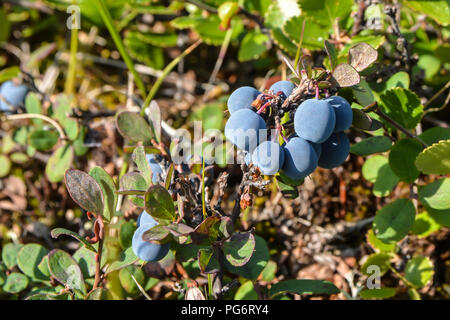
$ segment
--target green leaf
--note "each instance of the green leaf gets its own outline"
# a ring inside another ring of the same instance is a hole
[[[221,219],[218,215],[214,215],[208,217],[199,224],[191,235],[192,242],[195,244],[210,244],[217,240],[221,224]]]
[[[299,294],[336,294],[341,291],[332,283],[328,281],[305,279],[300,280],[283,280],[275,284],[270,288],[269,293],[271,297],[272,297],[281,293],[288,292]]]
[[[422,172],[426,174],[435,174],[442,175],[450,173],[450,140],[445,140],[435,144],[427,148],[420,153],[417,157],[415,163],[416,167]]]
[[[437,143],[442,140],[449,140],[450,138],[450,128],[437,127],[433,127],[424,131],[420,136],[419,134],[419,138],[423,140],[426,144],[431,145],[435,143]]]
[[[69,169],[72,163],[74,156],[74,152],[72,146],[67,144],[60,147],[53,152],[48,161],[45,170],[48,180],[55,183],[63,180],[65,171]]]
[[[164,52],[162,48],[151,45],[141,41],[136,37],[137,33],[133,33],[127,32],[124,39],[124,44],[128,50],[131,57],[139,61],[152,68],[157,70],[161,70],[164,66]]]
[[[381,252],[383,253],[376,253],[372,254],[368,257],[364,263],[361,268],[361,272],[367,276],[369,276],[373,274],[373,270],[368,269],[372,266],[376,266],[379,267],[380,272],[380,276],[382,276],[389,270],[390,262],[393,258],[395,256],[391,253]]]
[[[80,247],[73,255],[73,259],[76,261],[80,268],[85,279],[92,277],[95,275],[96,267],[96,258],[95,260],[96,253],[83,247]],[[102,261],[104,256],[102,253]]]
[[[145,143],[150,143],[153,136],[151,127],[148,123],[140,114],[128,111],[124,111],[117,114],[116,119],[116,126],[122,136],[133,141],[141,141]]]
[[[139,260],[139,259],[134,253],[131,247],[129,247],[119,255],[119,258],[115,261],[111,263],[111,264],[106,271],[105,274],[109,274],[110,273],[121,269],[125,267],[130,265]]]
[[[324,43],[325,49],[327,53],[330,63],[331,69],[333,69],[337,66],[338,62],[338,59],[336,49],[334,45],[332,44],[327,40],[325,40]]]
[[[254,288],[253,282],[251,281],[246,281],[239,287],[235,294],[234,299],[235,300],[258,300],[258,296]]]
[[[411,200],[407,199],[398,199],[384,206],[376,215],[373,222],[373,228],[377,238],[385,242],[399,241],[405,237],[413,225],[415,217],[415,208]]]
[[[241,43],[239,48],[238,57],[239,61],[246,61],[259,58],[264,52],[268,50],[266,43],[268,42],[269,38],[268,36],[256,30],[254,30],[247,33],[243,39]]]
[[[421,288],[427,285],[427,284],[432,278],[434,274],[434,270],[432,261],[428,257],[422,256],[416,256],[407,262],[405,269],[405,278],[417,288]]]
[[[306,15],[321,25],[326,29],[330,30],[338,18],[340,22],[341,21],[345,20],[352,11],[352,7],[353,1],[349,0],[303,0],[299,2],[302,10],[302,15]]]
[[[377,289],[376,288],[372,289],[365,289],[360,292],[360,296],[364,299],[366,300],[371,299],[386,299],[394,297],[396,294],[397,289],[395,288],[381,288]]]
[[[131,246],[131,244],[133,236],[135,230],[135,226],[134,223],[130,222],[125,222],[121,224],[119,234],[119,242],[122,249],[125,249]]]
[[[101,167],[95,167],[90,170],[89,175],[93,177],[97,182],[101,189],[102,193],[104,197],[104,205],[103,216],[109,221],[114,215],[116,208],[117,201],[118,197],[116,193],[115,194],[116,188],[115,183],[111,176]]]
[[[292,17],[299,16],[301,12],[298,3],[294,0],[288,0],[283,3],[279,1],[272,1],[264,17],[265,24],[270,30],[271,35],[276,44],[283,50],[295,56],[297,49],[295,43],[286,35],[282,29],[287,21]],[[294,41],[298,41],[300,38],[300,33],[298,33],[293,37],[297,37]],[[291,23],[291,25],[297,28],[298,27],[295,23]],[[295,33],[295,31],[290,31],[291,33]]]
[[[217,273],[219,271],[220,267],[215,252],[210,248],[207,248],[203,249],[199,249],[198,254],[198,258],[197,258],[200,271],[201,272],[207,274],[213,273]]]
[[[82,272],[80,268],[77,264],[75,260],[67,253],[63,251],[58,249],[54,249],[48,254],[49,262],[49,269],[53,277],[58,281],[64,285],[74,290],[79,290],[84,296],[86,293],[86,287],[84,281]]]
[[[280,191],[283,195],[286,198],[290,199],[294,199],[298,197],[299,193],[296,185],[294,185],[287,183],[286,182],[281,176],[277,176],[277,185]],[[303,183],[303,178],[302,181]]]
[[[396,247],[396,243],[386,243],[378,239],[375,235],[372,228],[367,232],[367,234],[366,238],[368,243],[375,251],[380,252],[391,252],[395,251]]]
[[[324,39],[328,38],[328,32],[321,27],[321,26],[314,22],[312,18],[308,17],[301,16],[297,16],[293,17],[286,21],[283,27],[283,31],[289,38],[292,42],[298,45],[299,44],[300,36],[302,31],[303,21],[306,19],[302,45],[303,48],[312,49],[323,49]]]
[[[427,208],[427,210],[431,218],[441,225],[450,228],[450,209],[444,210],[436,210],[429,208]]]
[[[28,244],[24,246],[18,251],[17,260],[17,264],[22,272],[33,279],[40,280],[48,280],[48,277],[40,271],[38,267],[41,262],[48,252],[49,251],[39,244]]]
[[[252,280],[256,280],[261,273],[265,267],[268,261],[269,257],[269,253],[267,245],[264,239],[256,235],[255,236],[255,250],[252,256],[248,262],[244,266],[240,267],[235,267],[230,264],[226,259],[225,264],[226,269],[232,273],[245,278]]]
[[[139,289],[136,283],[131,276],[135,276],[134,277],[138,283],[142,286],[144,285],[145,275],[142,269],[138,268],[134,266],[128,266],[120,270],[119,275],[119,279],[122,286],[128,294],[133,294],[133,295],[139,292]]]
[[[102,215],[104,210],[104,197],[101,189],[99,185],[95,179],[88,174],[80,170],[70,169],[65,172],[65,183],[70,196],[78,205],[87,211],[92,212],[98,215]]]
[[[350,151],[354,154],[361,156],[366,156],[375,153],[388,151],[392,145],[392,141],[388,137],[384,136],[373,136],[375,137],[370,137],[363,140],[351,146]]]
[[[415,72],[422,70],[424,72],[425,76],[425,80],[430,81],[432,81],[433,77],[437,75],[441,69],[441,62],[436,56],[429,54],[423,54],[425,55],[420,55],[419,59],[416,65],[413,69],[414,73]]]
[[[25,108],[28,114],[29,113],[42,114],[42,106],[40,101],[39,98],[36,93],[32,92],[28,93],[25,99]],[[33,123],[40,125],[44,122],[43,121],[42,119],[32,119]]]
[[[56,131],[48,130],[34,130],[29,137],[29,141],[30,145],[34,147],[35,149],[43,151],[51,150],[53,147],[58,141],[59,135]]]
[[[92,251],[96,252],[95,248],[84,238],[79,235],[79,234],[67,229],[63,228],[56,228],[51,231],[51,236],[56,239],[57,238],[62,234],[70,236],[81,242],[86,248]]]
[[[185,29],[192,28],[197,24],[202,21],[203,21],[203,17],[195,16],[181,16],[171,20],[170,23],[174,28],[179,29]]]
[[[263,281],[270,282],[274,279],[275,279],[276,272],[277,270],[277,266],[276,262],[270,260],[266,265],[261,274],[261,277]]]
[[[140,173],[136,172],[131,172],[126,174],[121,178],[120,183],[120,191],[131,190],[142,191],[145,193],[148,187],[148,184],[144,178]],[[128,196],[129,200],[134,204],[139,207],[144,207],[145,205],[144,199],[142,197],[132,196]]]
[[[444,179],[439,179],[430,184],[429,184],[422,188],[419,192],[419,199],[426,207],[431,208],[437,210],[445,210],[450,209],[450,178],[442,178]]]
[[[87,296],[86,295],[86,300],[114,300],[112,295],[110,291],[107,289],[99,287],[89,292]]]
[[[250,259],[254,251],[255,247],[255,240],[254,235],[248,232],[242,233],[234,233],[231,238],[224,242],[223,246],[223,250],[225,257],[229,263],[234,266],[239,267],[245,265]]]
[[[167,220],[174,221],[176,217],[175,208],[172,198],[168,191],[160,185],[154,185],[150,186],[145,195],[145,209],[151,216],[157,220]]]
[[[407,129],[414,129],[423,117],[423,106],[415,93],[407,89],[399,88],[393,88],[386,91],[380,95],[380,106],[383,112]],[[387,125],[393,128],[389,123]]]
[[[59,94],[61,95],[56,96],[55,101],[52,105],[50,112],[50,116],[56,119],[62,126],[68,138],[73,141],[77,138],[79,132],[79,128],[78,123],[75,119],[68,117],[72,112],[72,106],[71,106],[73,98],[64,94]]]
[[[46,255],[41,261],[38,266],[38,270],[47,278],[50,278],[50,272],[48,268],[48,256]]]
[[[375,98],[373,93],[372,90],[367,82],[363,79],[361,79],[361,81],[356,85],[352,87],[353,94],[355,95],[357,101],[362,105],[360,106],[367,106],[371,104],[375,101]]]
[[[223,32],[220,28],[221,21],[217,15],[211,15],[208,17],[203,19],[196,24],[193,28],[199,35],[206,44],[218,46],[222,44],[225,38],[226,32]],[[231,23],[232,33],[231,38],[234,39],[242,32],[243,28],[243,24],[242,20],[238,17],[231,18]]]
[[[394,88],[401,88],[408,89],[410,84],[410,79],[409,74],[403,71],[401,71],[396,73],[389,78],[386,83],[386,90],[388,90]]]
[[[129,31],[130,35],[126,35],[126,37],[132,37],[141,42],[144,43],[163,48],[172,47],[176,46],[177,42],[177,38],[178,38],[176,33],[166,33],[144,32],[133,32]]]
[[[222,30],[227,30],[229,27],[230,22],[232,17],[236,15],[240,9],[238,3],[229,1],[224,1],[218,8],[218,15],[221,20],[221,25],[220,25]]]
[[[423,147],[418,141],[408,138],[399,140],[391,149],[389,156],[389,163],[394,173],[403,181],[409,183],[413,183],[418,177],[420,173],[417,169],[415,165],[415,159],[423,149]]]
[[[147,183],[147,186],[153,184],[152,179],[152,170],[150,166],[149,162],[146,157],[145,151],[143,146],[139,146],[133,151],[132,158],[133,160],[136,164],[140,172],[144,178]]]
[[[416,216],[414,223],[412,227],[411,232],[416,235],[420,238],[424,238],[436,231],[439,230],[440,226],[429,214],[426,210]]]
[[[2,83],[8,80],[10,80],[19,76],[21,71],[20,72],[20,68],[16,66],[11,67],[7,68],[6,68],[0,71],[0,83]]]
[[[5,8],[1,7],[3,8],[0,8],[0,44],[8,40],[10,33],[11,26],[9,21],[8,18]]]
[[[424,14],[430,17],[440,24],[446,26],[450,24],[450,13],[449,2],[446,0],[436,0],[432,1],[420,0],[410,0],[405,2],[405,4],[414,10]]]
[[[370,182],[374,183],[373,190],[374,195],[378,197],[384,197],[389,195],[392,191],[399,181],[399,179],[393,171],[389,165],[388,160],[385,156],[378,155],[367,159],[362,168],[362,173],[364,178]]]
[[[7,176],[9,174],[11,167],[11,162],[9,158],[7,156],[0,154],[0,178]]]
[[[353,36],[350,43],[346,44],[343,49],[339,52],[339,56],[345,56],[353,46],[359,43],[363,43],[363,42],[368,44],[375,49],[377,49],[384,43],[386,39],[384,36],[380,35],[356,35],[358,36]]]
[[[9,243],[3,247],[2,252],[2,261],[6,266],[9,270],[15,267],[17,263],[17,255],[19,251],[23,246],[23,244],[19,244]]]
[[[6,279],[4,286],[3,284],[3,289],[4,291],[12,294],[21,292],[22,291],[27,287],[29,282],[28,278],[24,275],[19,273],[14,272],[9,275]]]

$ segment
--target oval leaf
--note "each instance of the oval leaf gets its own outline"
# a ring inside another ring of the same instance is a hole
[[[422,188],[419,192],[419,198],[424,205],[430,208],[437,210],[445,210],[450,209],[450,178],[444,178],[435,181],[432,183]]]
[[[123,111],[116,115],[116,126],[121,134],[123,136],[133,141],[150,142],[153,137],[152,130],[147,122],[142,116],[137,113],[127,111]]]
[[[357,44],[351,48],[350,47],[348,58],[348,63],[355,68],[355,70],[359,72],[365,69],[377,60],[378,54],[377,50],[376,50],[368,44],[364,42]]]
[[[69,169],[72,163],[74,156],[74,151],[71,145],[65,145],[60,147],[52,154],[47,163],[45,170],[47,176],[50,182],[55,182],[53,183],[60,182],[64,177],[64,172]]]
[[[49,269],[53,277],[58,281],[64,285],[74,290],[78,290],[85,294],[86,294],[86,288],[81,270],[73,258],[67,253],[58,249],[56,249],[51,251],[48,255],[49,262],[48,260]]]
[[[301,280],[284,280],[277,283],[273,285],[269,291],[269,294],[273,297],[278,294],[285,292],[290,292],[298,294],[336,294],[341,291],[332,283],[328,281],[305,279]]]
[[[228,262],[234,266],[239,267],[245,265],[250,259],[254,251],[255,247],[255,239],[252,233],[247,232],[243,233],[235,233],[229,240],[225,241],[222,249]]]
[[[332,72],[332,76],[331,81],[335,86],[342,87],[350,87],[356,85],[360,82],[360,76],[358,72],[350,65],[345,63],[342,63],[336,66],[336,67]]]
[[[369,155],[375,153],[388,151],[392,145],[392,141],[388,137],[382,136],[375,136],[362,140],[362,141],[352,145],[350,149],[352,153],[360,156],[364,156]]]
[[[159,185],[152,185],[147,191],[145,195],[145,209],[151,216],[157,220],[166,220],[175,221],[175,207],[171,196],[167,190],[163,187]]]
[[[420,153],[417,157],[415,163],[416,167],[422,172],[426,174],[435,174],[442,175],[450,173],[450,140],[445,140],[435,144],[427,148]]]
[[[415,208],[411,200],[407,199],[398,199],[393,202],[388,204],[381,209],[376,215],[373,222],[373,229],[377,238],[385,242],[399,241],[405,237],[413,225],[415,217]]]
[[[432,278],[434,274],[434,270],[432,261],[428,257],[422,256],[416,256],[407,262],[405,269],[405,278],[417,288],[421,288],[425,286]]]
[[[86,173],[79,170],[71,169],[66,171],[65,178],[65,183],[69,193],[73,200],[81,207],[87,211],[95,213],[99,215],[103,215],[104,201],[104,197],[101,189],[99,185],[96,180]]]

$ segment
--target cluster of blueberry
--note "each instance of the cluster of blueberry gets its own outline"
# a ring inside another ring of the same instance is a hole
[[[0,98],[0,111],[5,112],[9,112],[14,111],[10,108],[12,107],[16,108],[24,103],[25,97],[28,91],[28,87],[24,85],[19,85],[10,80],[3,83],[0,87],[0,96],[3,98]],[[3,100],[4,98],[7,102],[7,103]]]
[[[294,119],[294,127],[295,133],[287,142],[280,146],[276,135],[272,141],[267,140],[267,131],[266,122],[258,110],[265,109],[263,104],[257,111],[255,107],[255,101],[266,95],[251,87],[246,86],[237,89],[231,95],[227,103],[230,115],[225,127],[225,137],[235,145],[246,153],[245,160],[247,164],[251,162],[260,169],[264,175],[273,175],[281,171],[290,178],[296,180],[304,178],[313,172],[317,166],[330,169],[338,166],[343,163],[349,154],[350,144],[344,130],[349,128],[353,118],[350,104],[343,98],[339,96],[334,96],[324,99],[308,99],[301,103],[295,112]],[[279,81],[272,85],[267,96],[280,97],[283,101],[293,93],[295,86],[291,81]]]
[[[143,234],[150,229],[159,223],[149,214],[144,210],[139,216],[137,220],[137,228],[134,233],[132,241],[132,247],[133,251],[141,260],[154,262],[160,260],[166,256],[170,248],[170,243],[163,244],[159,244],[148,242],[143,240]],[[160,176],[162,173],[162,169],[157,157],[153,154],[149,154],[146,156],[152,171],[152,179],[153,183],[158,183],[160,180]]]

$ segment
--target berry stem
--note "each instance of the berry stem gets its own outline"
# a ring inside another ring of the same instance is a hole
[[[315,98],[318,99],[320,98],[319,86],[316,84],[315,87]]]
[[[265,110],[271,103],[271,101],[266,102],[264,105],[263,104],[259,110],[258,108],[257,114],[260,114],[265,111]]]

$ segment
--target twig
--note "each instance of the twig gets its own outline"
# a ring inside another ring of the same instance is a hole
[[[59,123],[52,119],[44,115],[39,114],[27,113],[25,114],[6,115],[6,120],[14,120],[29,119],[36,118],[41,119],[47,122],[48,122],[54,126],[58,132],[61,139],[63,140],[67,139],[63,129],[62,128],[59,124]]]
[[[388,122],[397,129],[409,137],[421,143],[425,148],[429,146],[421,139],[406,129],[401,126],[401,125],[391,118],[385,114],[378,108],[374,111],[374,112],[380,116],[383,119]]]
[[[95,279],[94,280],[93,289],[97,288],[100,282],[101,278],[101,261],[103,245],[104,235],[104,226],[103,221],[101,215],[98,215],[97,221],[99,226],[98,237],[98,248],[97,253],[95,257],[96,265]]]
[[[365,0],[358,0],[358,10],[355,16],[354,20],[354,24],[353,26],[351,35],[353,36],[357,34],[360,31],[362,23],[364,22],[364,12],[366,7],[365,2]]]
[[[443,88],[442,88],[435,94],[424,104],[424,108],[427,108],[430,104],[432,102],[439,96],[447,89],[450,87],[450,82],[449,80]],[[437,108],[431,108],[424,111],[424,115],[425,114],[432,112],[436,112],[440,111],[446,107],[449,102],[450,98],[450,93],[449,93],[446,98],[445,102],[444,103],[441,107]]]
[[[392,6],[386,6],[384,11],[386,15],[390,17],[392,29],[393,29],[393,33],[398,37],[397,46],[402,55],[403,59],[405,62],[405,66],[408,72],[412,71],[411,70],[411,58],[410,53],[408,47],[408,43],[406,39],[402,33],[401,34],[400,29],[397,20],[397,8],[396,8]]]

